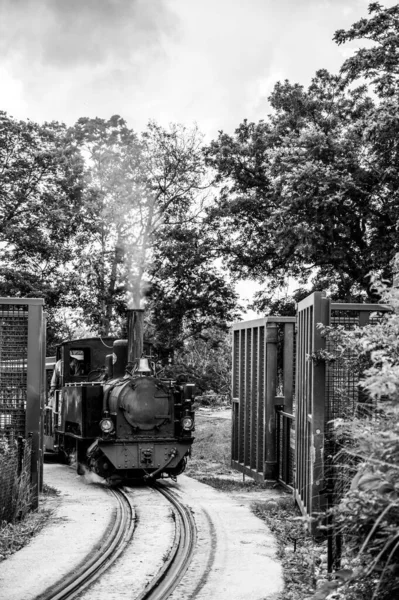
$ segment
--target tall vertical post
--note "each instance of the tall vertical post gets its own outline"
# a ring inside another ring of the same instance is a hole
[[[283,361],[283,374],[284,379],[283,382],[284,408],[285,412],[292,414],[293,408],[294,360],[294,335],[295,323],[284,323],[284,338]]]
[[[311,490],[311,513],[317,515],[320,511],[324,509],[324,497],[320,495],[320,491],[324,486],[324,445],[325,423],[325,411],[326,367],[324,361],[319,361],[311,366],[313,370],[311,392],[311,402],[310,406],[312,414],[311,430],[312,460],[312,467],[313,471],[311,479],[312,483]],[[314,299],[314,304],[312,342],[313,353],[325,349],[325,338],[323,338],[317,325],[321,323],[327,327],[330,323],[330,307],[331,301],[321,293],[313,293]],[[316,525],[313,526],[315,531]]]
[[[27,376],[26,428],[26,436],[32,438],[31,473],[32,497],[32,508],[38,508],[38,495],[42,486],[41,481],[41,465],[43,458],[43,438],[41,434],[41,425],[43,412],[42,407],[44,400],[42,379],[44,370],[45,336],[43,325],[43,306],[44,302],[41,298],[34,303],[29,303],[28,320]]]
[[[266,325],[266,391],[265,414],[265,432],[264,430],[265,449],[264,476],[266,480],[275,480],[277,476],[276,430],[275,405],[275,401],[277,382],[277,352],[278,330],[275,323],[271,323]]]

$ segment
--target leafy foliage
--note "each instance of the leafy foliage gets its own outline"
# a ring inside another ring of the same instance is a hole
[[[76,240],[79,236],[84,236],[87,225],[87,213],[83,199],[83,161],[75,146],[69,143],[64,125],[55,122],[39,125],[33,122],[18,121],[0,111],[0,265],[0,294],[7,296],[44,297],[49,308],[58,307],[74,284],[72,261],[79,252]]]
[[[381,96],[394,96],[398,93],[399,69],[397,52],[399,45],[398,35],[399,17],[399,4],[386,9],[378,2],[371,2],[369,6],[369,14],[373,16],[368,19],[364,18],[353,24],[348,31],[340,30],[335,33],[334,40],[339,44],[359,39],[365,39],[373,43],[370,47],[361,48],[351,57],[345,61],[342,70],[350,82],[364,76],[375,86],[377,93]]]
[[[399,427],[398,423],[399,405],[399,289],[388,288],[380,283],[375,283],[379,296],[394,309],[377,322],[351,331],[326,331],[327,336],[335,335],[335,352],[324,358],[342,361],[346,368],[353,369],[357,361],[357,368],[362,376],[361,385],[369,400],[369,410],[364,412],[364,406],[346,418],[335,421],[336,440],[342,445],[342,451],[356,457],[358,465],[355,477],[350,482],[350,489],[333,512],[337,527],[342,529],[345,539],[345,551],[352,567],[350,575],[344,582],[338,582],[347,598],[361,598],[366,585],[371,596],[382,600],[394,597],[399,593],[399,538],[398,534],[399,512]]]
[[[374,40],[374,47],[361,50],[344,64],[341,75],[335,76],[324,70],[318,71],[308,89],[289,82],[277,83],[269,99],[274,112],[259,123],[242,122],[233,136],[221,132],[207,149],[207,163],[216,170],[216,178],[221,187],[218,203],[209,214],[217,232],[218,245],[230,268],[240,276],[269,281],[260,303],[269,302],[275,290],[285,285],[287,277],[294,277],[304,284],[311,280],[313,290],[328,289],[335,299],[358,301],[374,297],[370,284],[370,273],[379,273],[383,278],[391,276],[390,262],[398,248],[397,223],[399,218],[398,177],[398,130],[399,118],[396,82],[399,70],[398,37],[398,7],[384,10],[374,2],[369,8],[374,17],[355,24],[349,32],[336,32],[337,43],[363,38]],[[355,87],[351,84],[360,76],[373,78],[377,95],[371,98],[364,85]]]
[[[170,238],[169,229],[178,228],[193,219],[201,203],[200,195],[206,186],[204,163],[201,152],[201,137],[196,129],[189,130],[179,125],[171,125],[168,131],[151,122],[141,136],[137,136],[118,115],[106,121],[102,119],[80,119],[71,134],[88,156],[88,173],[92,195],[97,199],[93,209],[93,221],[94,233],[82,256],[80,268],[83,293],[80,298],[81,305],[101,331],[106,332],[119,323],[117,317],[123,314],[127,303],[132,306],[139,307],[155,271],[151,266],[155,252],[162,253],[162,244],[168,244]]]
[[[174,378],[183,375],[196,385],[196,394],[211,393],[216,394],[218,398],[223,397],[227,403],[231,401],[231,343],[230,334],[215,327],[204,331],[199,335],[188,338],[180,348],[175,349],[173,365],[169,366],[168,375]]]
[[[197,338],[212,339],[211,331],[213,327],[226,331],[230,322],[237,317],[236,307],[237,297],[233,287],[220,272],[215,265],[214,246],[212,238],[202,226],[192,222],[188,224],[165,228],[158,238],[158,242],[154,250],[154,259],[150,271],[151,282],[148,292],[148,301],[153,329],[153,342],[156,347],[163,347],[167,353],[173,348],[183,348],[185,341],[192,337]]]

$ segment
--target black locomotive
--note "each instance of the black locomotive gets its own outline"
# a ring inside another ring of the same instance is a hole
[[[81,473],[87,468],[112,482],[141,478],[149,480],[167,476],[174,478],[183,472],[194,439],[193,384],[181,383],[162,377],[152,359],[143,355],[143,310],[128,311],[128,340],[92,338],[65,342],[58,347],[52,383],[55,390],[46,419],[45,444],[47,449],[67,457],[76,455],[77,471]]]

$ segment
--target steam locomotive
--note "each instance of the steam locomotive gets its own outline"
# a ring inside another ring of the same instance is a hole
[[[77,471],[82,474],[87,468],[111,482],[121,482],[133,479],[151,480],[167,476],[174,478],[184,471],[194,438],[193,384],[178,382],[163,377],[150,357],[143,356],[143,310],[128,311],[128,340],[92,338],[64,342],[58,347],[52,382],[58,379],[54,395],[47,410],[44,441],[46,450],[67,457],[76,456]]]

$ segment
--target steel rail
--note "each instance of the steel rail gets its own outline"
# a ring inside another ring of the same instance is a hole
[[[119,489],[110,489],[109,491],[114,495],[117,501],[117,506],[116,517],[111,530],[105,541],[99,549],[91,556],[89,560],[80,565],[77,570],[66,577],[60,584],[53,586],[48,590],[36,598],[36,600],[72,600],[91,584],[111,566],[123,551],[129,542],[133,534],[135,526],[135,515],[133,507],[127,494]]]
[[[146,588],[135,600],[164,600],[169,597],[179,584],[185,573],[190,563],[194,550],[197,536],[195,522],[191,512],[188,507],[183,504],[177,499],[172,490],[157,482],[152,486],[165,497],[173,506],[174,510],[176,527],[174,540],[169,555],[162,568],[148,584]]]

